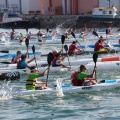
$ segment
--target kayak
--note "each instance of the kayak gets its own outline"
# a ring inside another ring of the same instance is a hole
[[[97,67],[98,71],[99,69],[102,70],[111,70],[115,69],[120,70],[120,61],[112,61],[110,62],[97,62],[97,65],[96,63]],[[10,71],[14,72],[18,72],[22,75],[23,74],[29,74],[30,73],[30,69],[26,68],[27,69],[16,69],[16,66],[8,66],[10,67],[7,66],[5,67],[1,67],[0,69],[0,73],[3,73],[12,72]],[[81,64],[80,62],[79,64],[75,66],[71,66],[71,69],[67,68],[59,67],[61,66],[56,67],[52,67],[51,65],[50,70],[51,73],[56,72],[63,72],[71,70],[78,70],[78,69]],[[90,62],[86,64],[86,67],[89,69],[93,69],[95,64],[94,62]],[[38,67],[39,69],[39,73],[42,73],[49,67],[47,66],[43,67]]]
[[[5,91],[1,90],[0,93],[0,95],[4,95],[4,96],[10,93],[11,96],[28,96],[33,95],[46,94],[55,93],[59,92],[59,89],[60,88],[61,89],[63,93],[77,93],[75,92],[81,93],[94,92],[94,91],[98,92],[96,91],[108,90],[118,88],[120,87],[120,79],[113,79],[109,80],[99,80],[101,81],[96,84],[97,85],[83,86],[74,86],[70,84],[65,84],[63,85],[58,88],[58,87],[56,84],[54,87],[50,88],[48,87],[47,89],[41,90],[30,90],[22,89],[7,91],[7,90]]]
[[[111,45],[111,46],[116,47],[120,47],[120,44],[118,43],[114,43],[112,44]],[[94,48],[95,45],[93,44],[88,44],[87,47],[90,48]],[[80,45],[82,46],[77,46],[78,48],[82,48],[80,47],[85,48],[85,45]],[[104,47],[109,47],[109,46],[105,44]]]
[[[16,56],[16,53],[8,53],[4,54],[0,54],[0,58],[8,58]],[[41,55],[41,52],[35,52],[36,55]],[[34,55],[33,52],[29,52],[29,55]],[[22,53],[25,54],[27,53]]]
[[[70,63],[72,66],[76,66],[77,64],[77,66],[81,64],[88,64],[89,62],[93,62],[93,58],[81,59],[77,59],[70,57],[69,60],[70,58]],[[112,57],[108,57],[98,58],[97,61],[100,62],[105,62],[116,61],[120,61],[120,56],[110,56]],[[48,64],[46,60],[41,61],[43,60],[37,60],[37,64],[39,68],[40,67],[47,66]],[[5,67],[9,67],[16,68],[16,64],[7,64],[4,62],[0,62],[5,64],[1,64],[0,68]],[[63,62],[64,65],[68,66],[69,64],[68,60],[66,57],[65,60]],[[29,63],[30,66],[34,66],[35,64],[34,60],[33,62]]]

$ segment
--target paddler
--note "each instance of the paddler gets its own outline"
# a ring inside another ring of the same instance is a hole
[[[77,43],[77,39],[76,41],[73,41],[71,45],[69,47],[68,54],[70,55],[74,55],[82,53],[83,51],[77,48],[76,43]]]
[[[77,76],[78,82],[78,86],[87,86],[96,84],[95,80],[97,79],[93,78],[96,70],[96,68],[95,66],[91,75],[86,74],[86,69],[87,69],[85,65],[81,65],[79,69],[79,72]],[[86,80],[87,80],[87,81],[86,82]]]
[[[25,69],[27,66],[30,70],[31,67],[27,65],[29,63],[33,61],[34,59],[35,61],[35,57],[27,62],[26,63],[26,58],[27,58],[26,54],[21,56],[21,60],[17,63],[17,69]]]
[[[22,55],[21,51],[17,51],[16,54],[17,55],[13,57],[11,61],[11,64],[15,64],[19,62],[21,59],[21,53]]]
[[[56,58],[55,56],[52,62],[52,66],[55,67],[62,66],[62,67],[71,69],[72,68],[63,64],[62,63],[67,56],[65,56],[61,58],[61,56],[58,52],[58,54],[56,54]]]
[[[53,55],[53,57],[56,57],[57,54],[62,54],[63,50],[63,47],[59,52],[58,50],[54,48],[52,51]]]
[[[101,52],[110,51],[110,49],[109,48],[105,48],[104,45],[105,44],[104,40],[102,36],[101,35],[99,39],[95,44],[94,51],[97,52]]]
[[[49,70],[49,68],[48,68],[41,74],[39,74],[37,73],[38,69],[34,66],[33,66],[30,68],[31,72],[32,73],[30,73],[26,82],[26,90],[40,90],[48,88],[44,85],[48,83],[46,82],[42,82],[37,80],[38,77],[42,77],[42,76],[46,75]]]

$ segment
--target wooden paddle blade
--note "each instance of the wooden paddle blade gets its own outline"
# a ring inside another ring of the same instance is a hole
[[[66,45],[64,45],[64,48],[67,53],[68,50],[68,46]]]
[[[29,45],[29,40],[30,39],[26,38],[25,43],[28,48]]]
[[[95,52],[93,55],[93,60],[96,64],[98,57],[98,53]]]
[[[65,38],[65,36],[63,34],[61,37],[61,43],[64,44]]]
[[[107,28],[106,30],[106,34],[109,34],[109,30]]]
[[[76,37],[73,31],[72,30],[71,34],[76,40]]]
[[[33,44],[32,49],[33,53],[35,53],[35,46]]]
[[[54,54],[50,52],[47,57],[47,61],[49,66],[50,66],[53,59],[54,59],[53,55]]]

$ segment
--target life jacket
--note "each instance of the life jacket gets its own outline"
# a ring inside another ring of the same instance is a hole
[[[74,71],[76,72],[72,73],[71,78],[71,84],[74,86],[78,86],[78,81],[77,77],[79,73],[78,71]]]
[[[29,90],[35,90],[35,86],[37,78],[31,79],[30,80],[30,76],[34,76],[34,73],[30,73],[28,78],[26,82],[26,89]]]

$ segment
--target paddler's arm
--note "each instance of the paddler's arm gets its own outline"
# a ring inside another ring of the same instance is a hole
[[[49,70],[49,66],[43,73],[38,75],[38,77],[42,77],[42,76],[46,75]]]
[[[29,63],[33,61],[34,59],[35,61],[35,56],[34,58],[28,61],[27,63]]]
[[[94,75],[97,68],[95,66],[94,68],[92,74],[87,76],[87,78],[93,78]]]

